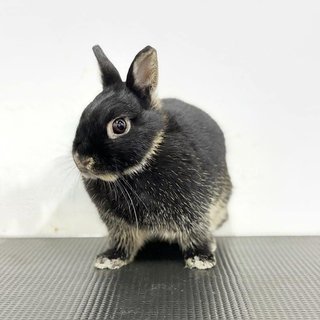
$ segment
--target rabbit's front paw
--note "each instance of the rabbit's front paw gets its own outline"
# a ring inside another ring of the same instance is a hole
[[[123,250],[114,248],[112,248],[98,255],[95,261],[95,267],[99,269],[118,269],[127,264],[131,261],[130,260]]]
[[[208,269],[213,268],[216,264],[215,249],[216,251],[216,243],[214,239],[209,240],[211,241],[205,242],[199,246],[185,251],[184,255],[185,261],[185,265],[187,268],[194,269]]]
[[[99,269],[118,269],[125,265],[129,262],[128,260],[124,260],[120,258],[112,258],[102,254],[103,255],[100,255],[96,258],[94,266]]]
[[[194,269],[192,268],[201,269],[208,269],[213,268],[216,264],[216,260],[214,255],[207,256],[203,256],[199,255],[201,256],[196,256],[190,257],[185,260],[186,266],[187,268]]]

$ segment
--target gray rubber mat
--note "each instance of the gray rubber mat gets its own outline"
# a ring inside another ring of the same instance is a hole
[[[145,248],[134,263],[114,271],[93,269],[94,257],[104,249],[105,240],[100,238],[62,239],[0,239],[0,319],[39,319],[43,320],[54,319],[172,319],[176,320],[189,319],[320,319],[320,237],[247,237],[243,238],[218,238],[217,266],[211,270],[185,270],[181,256],[176,246],[152,244]]]

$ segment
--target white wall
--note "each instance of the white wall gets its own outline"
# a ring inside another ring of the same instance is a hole
[[[96,1],[33,1],[1,0],[0,8],[0,236],[103,236],[106,231],[82,186],[70,156],[70,149],[76,125],[81,111],[100,90],[98,71],[91,47],[97,43],[101,45],[124,77],[135,54],[148,43],[158,49],[160,68],[160,81],[159,92],[162,97],[174,96],[195,104],[209,112],[221,125],[226,135],[230,170],[235,188],[230,208],[230,221],[219,233],[226,235],[281,234],[320,234],[320,204],[319,200],[320,162],[320,46],[319,42],[320,20],[319,1],[210,1]]]

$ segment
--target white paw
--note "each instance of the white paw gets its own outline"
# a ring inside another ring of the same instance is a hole
[[[186,267],[192,269],[194,268],[199,269],[208,269],[213,268],[216,264],[215,258],[208,260],[204,259],[200,259],[198,256],[194,256],[185,260],[186,263]]]
[[[98,256],[96,259],[94,266],[99,269],[106,269],[104,268],[111,269],[118,269],[127,264],[128,262],[127,260],[123,260],[119,258],[115,259],[110,259],[106,257],[102,256]]]

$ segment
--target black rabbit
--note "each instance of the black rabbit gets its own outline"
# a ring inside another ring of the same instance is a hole
[[[84,110],[78,126],[73,144],[73,158],[83,177],[84,185],[109,231],[109,249],[97,257],[95,264],[97,268],[117,269],[133,260],[137,252],[147,240],[158,239],[178,243],[184,255],[187,267],[191,268],[206,269],[215,266],[215,252],[216,247],[212,231],[221,225],[227,218],[227,205],[232,187],[228,173],[225,156],[226,152],[223,133],[215,121],[206,113],[195,107],[176,99],[159,100],[156,95],[158,76],[157,55],[156,50],[148,46],[138,53],[131,65],[125,83],[121,79],[119,73],[98,45],[93,50],[98,61],[102,76],[103,90]]]

